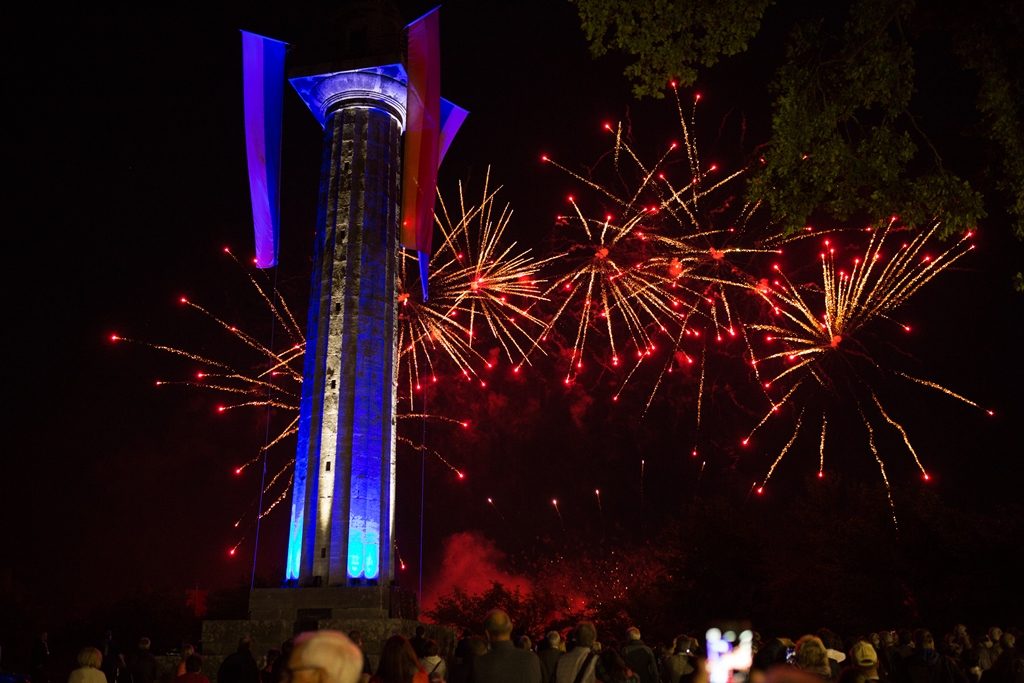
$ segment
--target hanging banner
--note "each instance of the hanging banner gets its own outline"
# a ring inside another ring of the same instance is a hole
[[[286,43],[242,30],[243,66],[243,92],[247,159],[255,238],[256,264],[260,269],[276,266],[278,252],[280,217],[280,180],[284,69]]]

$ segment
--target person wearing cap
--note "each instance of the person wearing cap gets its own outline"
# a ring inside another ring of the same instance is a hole
[[[850,649],[848,661],[848,666],[857,668],[864,676],[867,681],[878,681],[885,682],[879,673],[879,660],[876,649],[869,643],[864,641],[858,641]]]
[[[794,663],[797,668],[805,672],[817,675],[826,680],[831,680],[832,671],[828,656],[827,650],[823,642],[819,637],[812,635],[805,635],[798,640],[796,644]]]

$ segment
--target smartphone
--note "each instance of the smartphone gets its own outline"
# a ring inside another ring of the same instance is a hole
[[[753,633],[749,628],[723,627],[711,627],[706,634],[707,666],[710,683],[746,683],[752,662],[752,647]]]

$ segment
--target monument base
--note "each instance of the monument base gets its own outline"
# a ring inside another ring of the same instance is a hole
[[[454,647],[455,633],[450,627],[419,623],[415,595],[384,586],[340,586],[336,587],[254,589],[250,594],[249,619],[225,620],[205,620],[202,625],[203,671],[215,683],[216,670],[223,658],[235,651],[241,638],[247,635],[252,639],[252,653],[259,663],[270,649],[280,650],[284,642],[302,632],[328,629],[345,632],[359,631],[363,640],[363,646],[375,670],[385,641],[395,633],[411,638],[417,626],[426,626],[428,637],[437,641],[442,652],[451,652]]]

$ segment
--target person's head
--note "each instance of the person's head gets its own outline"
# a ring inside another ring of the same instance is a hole
[[[933,636],[930,631],[923,629],[917,629],[913,634],[913,640],[915,648],[919,650],[935,650],[935,644]]]
[[[403,636],[397,634],[390,637],[385,643],[381,653],[380,660],[376,673],[377,678],[383,683],[410,683],[414,675],[419,669],[418,658],[409,641]],[[360,655],[360,666],[355,670],[358,678],[358,674],[362,669]]]
[[[349,639],[357,646],[358,646],[361,650],[364,644],[363,638],[360,631],[356,630],[351,630],[348,634]]]
[[[187,673],[197,673],[201,671],[202,665],[202,660],[200,656],[193,653],[188,656],[185,660],[185,669]]]
[[[252,637],[248,634],[244,634],[239,640],[237,650],[239,652],[247,652],[251,651],[252,641]]]
[[[891,630],[887,630],[882,632],[881,633],[881,642],[883,647],[894,647],[897,643],[897,637],[895,632]]]
[[[633,626],[626,629],[626,638],[628,642],[637,641],[641,639],[641,635],[640,631],[637,627]]]
[[[494,609],[489,612],[484,621],[484,629],[490,642],[505,641],[510,640],[513,625],[509,616],[504,610],[498,609]]]
[[[324,630],[302,633],[296,637],[284,671],[284,683],[357,683],[363,670],[363,658],[361,653],[348,637],[339,631]]]
[[[1000,639],[1003,633],[1002,629],[997,626],[993,626],[989,628],[988,633],[993,643],[996,644],[1000,642]]]
[[[1001,635],[1000,642],[1001,647],[1005,649],[1010,649],[1015,647],[1015,637],[1013,633],[1009,632],[1006,632]]]
[[[987,648],[991,648],[993,646],[993,642],[991,638],[987,632],[979,636],[978,641],[981,647]]]
[[[878,664],[878,658],[876,650],[870,643],[863,641],[858,641],[852,647],[849,654],[850,661],[853,666],[863,669],[868,670],[876,668]]]
[[[423,625],[418,625],[415,629],[415,637],[419,638],[423,638],[425,636],[426,630]]]
[[[182,658],[185,659],[194,654],[195,654],[195,649],[193,645],[189,644],[184,644],[182,648]]]
[[[813,635],[805,635],[796,642],[794,661],[795,666],[803,671],[826,677],[831,677],[831,667],[828,660],[827,650],[821,639]]]
[[[148,637],[142,636],[138,641],[138,649],[144,651],[148,651],[151,646],[151,641]]]
[[[102,664],[102,654],[99,649],[92,647],[85,647],[80,650],[76,658],[79,667],[83,667],[99,669]]]
[[[562,639],[560,633],[557,631],[553,630],[546,633],[546,639],[549,647],[555,649],[561,648],[562,643]]]
[[[529,636],[524,634],[519,636],[516,642],[517,647],[524,650],[533,650],[533,644],[532,640]]]
[[[578,624],[574,630],[574,640],[576,645],[582,647],[593,648],[597,636],[595,627],[593,623],[587,621],[583,621]]]

